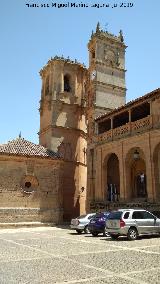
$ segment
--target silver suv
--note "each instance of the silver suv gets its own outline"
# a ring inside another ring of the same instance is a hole
[[[112,239],[116,239],[120,236],[127,236],[129,240],[136,240],[138,236],[138,235],[155,234],[160,234],[160,219],[151,213],[145,210],[141,209],[119,209],[119,210],[111,212],[106,223],[106,231],[108,232]]]

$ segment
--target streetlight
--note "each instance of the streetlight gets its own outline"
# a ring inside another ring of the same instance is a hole
[[[137,149],[136,149],[133,154],[133,156],[134,160],[138,160],[140,157],[140,155]]]

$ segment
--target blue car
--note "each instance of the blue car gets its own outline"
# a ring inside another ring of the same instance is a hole
[[[107,220],[110,213],[108,212],[104,212],[102,213],[97,213],[90,221],[88,225],[88,228],[90,232],[93,236],[98,236],[98,234],[103,233],[104,236],[109,235],[106,232],[106,220]]]

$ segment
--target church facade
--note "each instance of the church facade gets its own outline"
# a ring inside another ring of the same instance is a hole
[[[121,30],[118,36],[111,35],[107,32],[101,31],[98,23],[95,33],[92,33],[88,46],[89,54],[89,68],[87,69],[81,64],[76,61],[55,56],[49,60],[47,64],[40,72],[42,80],[42,88],[40,106],[40,125],[39,140],[40,144],[54,151],[58,151],[62,156],[64,161],[63,196],[64,220],[68,220],[85,212],[86,210],[87,184],[87,163],[89,164],[92,158],[92,146],[90,138],[94,133],[95,117],[112,110],[124,104],[126,96],[125,77],[125,51],[126,47],[123,40],[123,36]]]
[[[40,71],[42,82],[42,87],[39,112],[40,116],[39,145],[34,144],[21,138],[21,137],[6,144],[0,145],[0,169],[2,174],[0,178],[1,217],[7,221],[36,221],[52,223],[61,223],[86,212],[124,207],[138,206],[160,212],[160,88],[154,91],[126,104],[125,63],[125,53],[126,47],[121,30],[117,36],[102,30],[98,22],[96,29],[92,34],[88,44],[89,58],[89,67],[87,68],[79,62],[66,58],[56,56],[50,59]],[[9,212],[5,217],[3,212]]]

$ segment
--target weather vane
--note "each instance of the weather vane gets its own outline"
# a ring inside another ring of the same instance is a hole
[[[107,32],[108,27],[109,23],[107,22],[105,25],[105,31]]]

